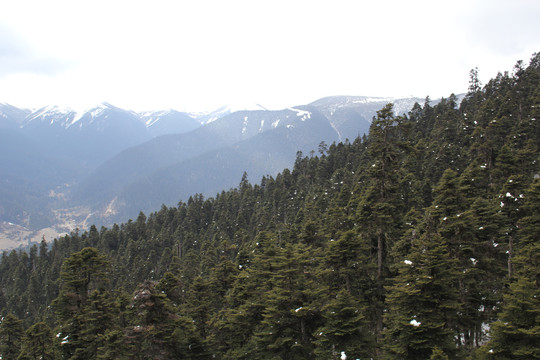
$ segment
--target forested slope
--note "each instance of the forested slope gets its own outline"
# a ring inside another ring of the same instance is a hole
[[[469,358],[525,359],[540,358],[540,123],[540,55],[535,55],[526,68],[520,61],[510,74],[500,74],[481,88],[474,70],[471,74],[470,92],[458,107],[454,95],[431,107],[429,100],[415,106],[407,116],[395,116],[389,103],[373,120],[368,137],[320,147],[317,156],[298,153],[294,168],[252,184],[244,177],[238,187],[207,199],[195,194],[188,201],[110,228],[72,234],[54,241],[50,248],[44,243],[25,252],[3,253],[0,265],[0,352],[3,359],[14,358],[126,359],[339,359],[343,351],[348,358],[405,359],[464,359]]]

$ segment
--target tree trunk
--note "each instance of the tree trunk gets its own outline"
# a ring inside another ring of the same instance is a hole
[[[513,246],[513,237],[511,236],[509,237],[508,254],[508,265],[507,263],[508,269],[508,277],[511,278],[513,274],[512,269],[512,264]]]
[[[378,278],[381,279],[383,274],[383,237],[382,233],[378,235],[377,254],[378,275]]]

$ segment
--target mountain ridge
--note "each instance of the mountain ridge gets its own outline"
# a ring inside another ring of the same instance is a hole
[[[237,185],[245,171],[253,179],[273,174],[293,164],[297,150],[307,152],[317,150],[318,143],[351,140],[368,132],[371,119],[389,98],[350,96],[334,96],[322,98],[306,105],[299,105],[279,110],[266,110],[259,104],[251,110],[232,111],[232,107],[223,107],[213,112],[195,115],[170,109],[137,113],[104,103],[83,112],[57,106],[45,107],[32,111],[0,103],[0,127],[5,135],[8,129],[25,140],[27,147],[48,160],[32,160],[31,152],[20,156],[16,144],[4,145],[3,172],[2,179],[26,179],[23,187],[7,183],[3,192],[4,199],[11,198],[7,206],[12,207],[17,198],[26,198],[24,187],[33,187],[33,197],[21,202],[16,211],[0,211],[0,221],[13,222],[30,229],[55,226],[54,211],[61,209],[60,213],[65,214],[76,208],[75,213],[88,212],[68,221],[69,226],[62,231],[85,226],[91,213],[96,222],[110,225],[110,221],[123,221],[127,217],[134,217],[139,210],[150,211],[161,202],[174,204],[194,192],[209,196]],[[133,204],[151,204],[142,209],[120,210],[118,203],[129,208],[129,191],[135,191],[139,198]],[[158,184],[161,177],[168,185],[157,191],[149,189],[149,179]],[[393,99],[404,103],[403,108],[411,107],[421,98]],[[143,194],[161,193],[159,199],[144,198]],[[212,168],[225,172],[227,176],[213,176]],[[35,165],[13,167],[14,163],[31,164]],[[13,173],[8,173],[17,168],[25,170]],[[44,214],[38,217],[21,214]],[[116,217],[105,216],[116,212]],[[177,176],[171,177],[167,169]],[[186,189],[179,192],[174,187]],[[209,184],[210,178],[217,183]],[[226,170],[223,164],[229,164]]]

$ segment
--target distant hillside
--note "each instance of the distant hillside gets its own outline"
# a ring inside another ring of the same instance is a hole
[[[23,229],[24,238],[14,238],[19,233],[8,231],[0,236],[0,248],[5,237],[14,241],[25,243],[27,236],[34,237],[32,231],[53,226],[60,232],[84,225],[77,221],[87,218],[79,214],[71,219],[59,219],[56,210],[70,208],[71,187],[82,180],[97,166],[126,148],[139,144],[161,134],[176,134],[192,130],[200,126],[199,122],[184,113],[172,111],[149,112],[138,114],[104,103],[87,111],[79,113],[71,109],[49,106],[33,111],[22,109],[6,104],[0,104],[0,200],[0,223],[13,224]],[[46,232],[51,235],[55,231],[51,229]]]
[[[317,149],[321,142],[331,143],[342,138],[355,138],[368,132],[370,121],[353,110],[346,119],[323,115],[316,106],[309,105],[277,111],[256,110],[235,112],[188,133],[161,137],[127,150],[96,169],[75,191],[75,200],[80,204],[91,204],[94,208],[95,222],[109,222],[137,216],[139,211],[150,211],[164,204],[173,205],[195,193],[211,196],[237,185],[245,171],[251,179],[259,179],[264,175],[274,175],[280,170],[293,164],[298,150],[307,153]],[[114,200],[114,217],[99,219],[100,213],[108,209],[107,215],[112,214],[110,205]]]
[[[1,173],[4,185],[0,193],[0,220],[35,230],[49,226],[64,232],[77,227],[84,228],[91,222],[108,224],[136,216],[139,211],[151,211],[163,204],[174,204],[195,192],[210,196],[237,185],[245,171],[252,180],[260,179],[264,175],[273,175],[285,167],[293,166],[297,151],[307,153],[317,151],[319,143],[324,142],[328,145],[336,141],[352,140],[368,132],[372,117],[390,99],[347,96],[335,96],[321,99],[311,104],[275,111],[269,111],[256,104],[249,110],[236,110],[232,107],[224,107],[207,114],[192,115],[171,110],[136,113],[105,103],[83,112],[52,106],[32,111],[0,103],[0,131],[5,140],[1,145],[3,151],[0,157]],[[397,112],[407,112],[419,99],[394,99]]]

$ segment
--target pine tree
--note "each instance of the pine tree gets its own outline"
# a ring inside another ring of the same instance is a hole
[[[106,290],[108,270],[108,260],[94,248],[85,248],[73,254],[63,262],[61,275],[62,285],[60,293],[53,303],[59,324],[59,336],[60,346],[63,356],[73,359],[86,359],[95,358],[97,349],[102,343],[102,337],[105,332],[114,322],[114,311],[110,297]]]
[[[381,280],[386,272],[385,260],[387,251],[392,246],[399,223],[398,217],[400,212],[399,202],[396,197],[398,188],[397,171],[400,158],[403,154],[401,149],[402,143],[400,133],[400,125],[404,120],[399,117],[394,117],[392,104],[389,104],[377,112],[377,117],[373,119],[370,129],[370,140],[368,151],[373,162],[368,171],[372,181],[359,205],[359,216],[368,233],[373,238],[376,245],[377,261],[377,275]]]
[[[22,321],[12,314],[10,313],[0,319],[0,355],[1,359],[12,360],[17,359],[21,348],[21,342],[23,335],[23,331]]]
[[[331,239],[324,251],[325,255],[323,258],[328,269],[329,284],[332,290],[337,291],[345,288],[349,293],[353,291],[360,292],[364,297],[374,285],[370,278],[374,272],[376,264],[372,260],[370,256],[370,244],[366,243],[366,240],[351,230],[344,233],[338,233],[335,240]]]
[[[232,280],[231,287],[225,296],[224,303],[221,310],[212,322],[214,330],[212,337],[212,341],[218,349],[220,349],[225,359],[247,359],[253,356],[254,348],[253,344],[250,340],[263,318],[263,313],[265,309],[265,295],[273,291],[275,285],[271,278],[276,274],[276,257],[281,256],[282,250],[278,245],[278,236],[272,232],[262,231],[237,255],[237,266],[239,270]]]
[[[179,278],[171,272],[166,272],[160,280],[156,286],[158,290],[163,291],[171,302],[174,307],[178,306],[184,302],[185,293],[185,289],[183,289],[183,285]]]
[[[500,314],[500,320],[494,323],[491,330],[492,337],[491,342],[485,346],[495,358],[504,359],[540,359],[540,291],[537,284],[523,276],[519,276],[516,281],[511,284],[509,289],[509,293],[504,296],[504,304],[502,312]]]
[[[138,287],[133,296],[130,308],[132,309],[131,320],[132,325],[128,327],[126,334],[127,342],[133,349],[129,352],[133,358],[140,359],[165,359],[170,357],[172,351],[171,336],[174,329],[174,320],[175,316],[172,310],[172,306],[164,293],[156,291],[154,282],[146,281]]]
[[[503,238],[507,241],[507,262],[508,278],[512,278],[514,271],[513,259],[515,250],[514,249],[518,241],[518,221],[523,215],[523,194],[525,190],[527,182],[523,175],[514,175],[509,177],[503,186],[499,195],[500,207],[500,211],[502,219],[501,234]]]
[[[218,295],[210,293],[208,281],[200,276],[198,276],[193,281],[188,290],[188,293],[186,297],[186,304],[184,312],[192,319],[195,326],[201,339],[204,340],[208,337],[208,323],[212,315],[212,310],[211,301],[213,296]]]
[[[78,340],[84,345],[75,349],[74,358],[87,359],[93,358],[98,354],[100,349],[106,346],[109,340],[105,335],[115,329],[119,329],[117,323],[119,314],[109,294],[101,291],[93,291],[88,298],[87,303],[84,309],[84,314],[80,317],[81,329]]]
[[[315,352],[317,359],[338,359],[341,351],[345,351],[351,358],[368,358],[374,356],[375,337],[369,328],[369,322],[365,315],[366,309],[366,304],[363,304],[359,301],[346,290],[342,289],[322,309],[322,315],[324,320],[323,325],[318,328],[313,335],[315,339],[313,342],[316,347]]]
[[[55,357],[55,353],[53,345],[53,336],[51,328],[44,322],[37,322],[26,331],[23,340],[21,350],[18,360],[53,360]]]
[[[387,289],[386,307],[388,311],[385,315],[384,349],[385,359],[428,359],[436,347],[448,354],[453,354],[455,350],[452,325],[455,321],[455,315],[459,308],[458,299],[459,294],[457,290],[458,274],[456,270],[456,262],[450,255],[447,242],[439,234],[428,231],[416,240],[409,255],[399,264],[399,272]],[[428,217],[427,221],[433,221]]]
[[[516,252],[515,261],[515,280],[510,284],[509,291],[505,294],[502,310],[499,316],[500,320],[492,324],[492,339],[486,346],[490,354],[502,359],[540,359],[540,242],[540,180],[536,179],[525,194],[524,198],[523,210],[527,215],[520,220],[518,233],[520,237],[520,242]]]
[[[314,289],[316,282],[313,276],[313,264],[310,259],[310,249],[304,244],[287,245],[283,248],[277,248],[274,256],[269,260],[273,271],[268,280],[271,285],[271,290],[265,293],[261,303],[264,307],[261,322],[254,332],[251,342],[254,349],[254,356],[261,358],[277,358],[300,359],[311,358],[313,354],[312,335],[315,330],[319,315],[317,298],[321,289]]]
[[[518,222],[519,228],[518,232],[520,237],[519,253],[517,255],[515,261],[518,268],[518,273],[527,277],[537,285],[535,286],[540,286],[540,178],[536,178],[526,191],[524,195],[525,200],[523,204],[523,211],[525,215]]]
[[[125,334],[128,328],[128,315],[131,303],[131,296],[123,291],[117,293],[114,302],[114,308],[117,314],[113,320],[113,324],[106,329],[99,337],[100,342],[97,351],[97,359],[101,359],[105,360],[112,359],[126,360],[131,359],[128,345]]]
[[[202,346],[191,320],[174,312],[174,308],[165,294],[156,288],[156,283],[151,281],[144,281],[134,293],[130,307],[131,311],[130,323],[125,332],[125,340],[128,348],[127,352],[131,359],[163,359],[180,358],[192,359],[202,352]]]
[[[458,110],[454,94],[433,106],[427,97],[424,106],[416,104],[407,116],[394,116],[392,105],[385,106],[372,121],[371,135],[328,146],[322,143],[306,157],[298,152],[294,169],[263,178],[260,185],[251,185],[245,174],[238,187],[206,200],[199,194],[175,208],[162,207],[158,212],[109,228],[77,230],[48,244],[2,253],[0,260],[0,313],[17,315],[26,327],[40,321],[55,325],[57,358],[120,359],[143,357],[248,359],[259,358],[309,358],[372,357],[437,359],[462,358],[470,355],[487,358],[534,358],[538,352],[538,305],[540,194],[534,175],[539,174],[540,56],[536,54],[527,68],[520,61],[512,75],[500,74],[481,90],[476,71],[471,72],[471,88]],[[142,281],[161,279],[146,296],[141,293],[138,302],[130,295]],[[29,337],[23,337],[21,357],[29,355]],[[145,318],[155,308],[166,316]],[[99,260],[105,253],[112,265]],[[97,246],[97,254],[83,247]]]
[[[495,310],[502,300],[502,292],[505,284],[501,281],[506,274],[506,257],[504,246],[499,245],[500,212],[498,213],[499,205],[481,198],[476,198],[467,211],[462,216],[471,218],[471,232],[470,230],[471,241],[464,241],[461,271],[463,288],[460,287],[461,315],[459,319],[460,328],[459,333],[466,351],[470,352],[473,348],[479,346],[487,340],[486,324],[492,322],[496,316]]]
[[[439,347],[435,347],[432,352],[431,356],[430,356],[429,360],[447,360],[449,359],[448,355],[445,354],[443,350],[442,351]]]
[[[403,217],[405,211],[404,204],[400,195],[400,187],[398,176],[401,168],[400,164],[409,146],[403,141],[406,118],[402,117],[395,117],[393,113],[393,105],[389,104],[377,112],[377,117],[373,119],[370,129],[370,136],[367,151],[369,155],[369,165],[364,173],[368,177],[365,184],[359,185],[353,191],[360,194],[359,198],[352,200],[357,208],[355,221],[360,227],[360,232],[364,242],[372,244],[372,251],[375,255],[376,271],[376,281],[373,302],[376,331],[380,340],[383,327],[384,284],[389,274],[389,266],[388,255],[394,244],[401,236]]]
[[[123,360],[128,360],[132,359],[126,339],[124,333],[125,330],[123,329],[110,329],[105,332],[102,337],[102,346],[99,347],[97,351],[96,358],[102,360],[108,360],[112,359]]]

